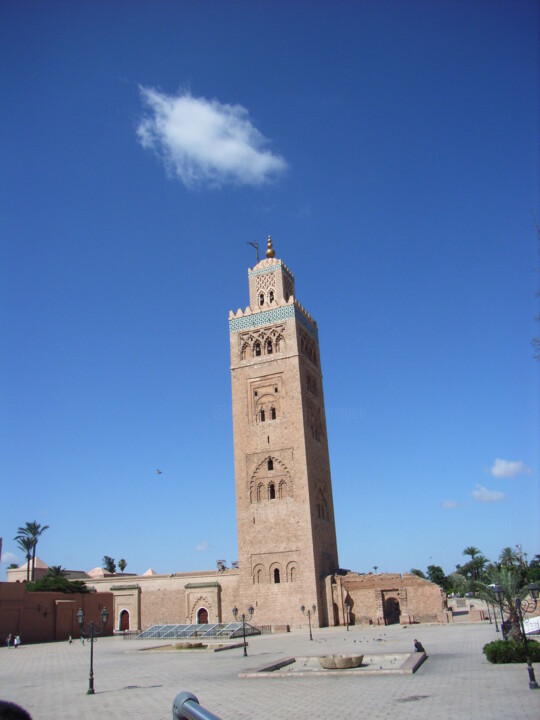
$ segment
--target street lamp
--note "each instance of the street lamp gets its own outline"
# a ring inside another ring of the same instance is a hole
[[[93,645],[97,638],[95,636],[99,635],[104,631],[108,618],[108,611],[104,605],[101,615],[102,624],[98,628],[92,619],[90,622],[88,628],[84,628],[84,612],[81,607],[76,614],[82,637],[89,637],[91,651],[90,656],[89,688],[88,689],[87,694],[94,694],[93,652]]]
[[[351,605],[347,602],[345,602],[344,605],[345,612],[345,616],[346,630],[349,631],[349,612],[350,614]]]
[[[243,656],[247,658],[246,628],[245,622],[246,620],[246,616],[243,612],[242,615],[243,641]],[[250,604],[248,611],[250,619],[252,618],[254,612],[254,608]],[[233,615],[235,618],[235,622],[237,619],[238,609],[235,605],[232,610]]]
[[[309,638],[311,641],[313,640],[311,624],[311,614],[316,612],[316,606],[317,605],[313,604],[311,609],[307,609],[308,620],[309,624]],[[303,614],[306,614],[306,609],[304,605],[302,605],[300,609]]]
[[[525,647],[526,655],[526,659],[529,678],[529,689],[539,689],[538,683],[536,681],[530,657],[529,646],[523,622],[523,614],[534,611],[537,606],[537,602],[539,595],[539,587],[537,583],[530,583],[528,589],[532,600],[527,601],[517,597],[515,599],[515,603],[517,608],[522,636]]]
[[[492,584],[488,586],[492,591],[496,598],[498,602],[500,611],[501,619],[501,632],[504,640],[507,640],[504,625],[504,620],[502,604],[502,600],[504,596],[504,592],[501,585]]]

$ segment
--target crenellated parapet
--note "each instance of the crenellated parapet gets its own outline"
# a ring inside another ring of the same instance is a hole
[[[250,305],[243,310],[239,307],[236,313],[229,311],[229,325],[230,333],[242,331],[286,320],[292,318],[297,319],[301,324],[313,337],[318,343],[318,330],[316,321],[295,298],[291,295],[287,301],[281,303],[275,302],[271,304],[265,303],[260,307],[253,309]]]

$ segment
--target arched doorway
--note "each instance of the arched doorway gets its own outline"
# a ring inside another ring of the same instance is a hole
[[[197,614],[197,624],[208,624],[208,612],[206,608],[202,607],[198,609]]]
[[[130,621],[129,612],[125,609],[121,611],[119,619],[119,631],[126,631],[130,629]]]
[[[384,616],[385,624],[388,625],[399,623],[400,619],[400,608],[399,601],[394,597],[387,597],[384,602]]]

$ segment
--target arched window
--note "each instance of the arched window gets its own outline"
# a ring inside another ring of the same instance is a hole
[[[260,342],[256,341],[254,345],[254,355],[256,356],[260,356],[261,354],[261,347]]]
[[[273,406],[271,409],[271,419],[274,420],[276,419],[276,410]]]
[[[262,499],[262,491],[263,485],[261,484],[260,483],[257,487],[257,502],[260,502]]]
[[[264,303],[264,295],[265,294],[261,293],[259,295],[259,304],[261,307]]]
[[[297,579],[297,572],[295,567],[293,565],[290,570],[290,582],[295,582]]]
[[[273,462],[272,458],[269,458],[267,464],[267,469],[269,470],[273,470],[274,468]]]
[[[284,500],[287,496],[287,485],[285,481],[284,480],[280,482],[279,487],[279,498]]]
[[[197,624],[208,624],[208,613],[207,609],[202,607],[198,609],[197,614]]]
[[[260,422],[265,422],[265,412],[263,408],[260,412]]]
[[[273,572],[274,583],[277,584],[281,583],[280,582],[280,572],[278,568],[275,568]]]
[[[275,486],[273,482],[272,481],[269,485],[269,499],[271,500],[275,499],[276,495],[275,490]]]
[[[274,300],[274,291],[271,289],[269,292],[268,297],[269,303],[273,302]]]
[[[268,340],[266,344],[266,348],[267,354],[272,354],[273,350],[272,340]]]

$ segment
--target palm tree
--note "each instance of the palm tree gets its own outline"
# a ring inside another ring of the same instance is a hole
[[[30,576],[30,563],[32,556],[32,551],[34,547],[34,541],[30,538],[26,536],[17,536],[14,538],[17,543],[19,547],[25,554],[27,561],[27,582],[29,582]]]
[[[33,543],[32,552],[32,571],[31,578],[34,582],[36,548],[38,541],[38,539],[45,530],[50,527],[47,525],[41,526],[41,524],[36,521],[30,522],[27,521],[24,527],[18,527],[18,535],[16,539],[20,537],[26,537],[31,539]]]
[[[60,565],[54,565],[50,566],[47,572],[46,577],[56,580],[62,578],[66,578],[68,574],[68,571]]]
[[[471,560],[474,560],[475,556],[479,554],[480,554],[480,550],[474,546],[467,546],[463,551],[463,555],[467,555],[471,557]]]
[[[502,588],[503,594],[501,604],[510,626],[508,633],[515,641],[521,642],[522,638],[517,607],[515,600],[518,598],[524,599],[529,592],[527,585],[525,585],[518,568],[510,566],[500,568],[500,570],[494,567],[490,570],[489,577],[490,585],[483,582],[475,582],[474,586],[480,597],[496,605],[498,601],[493,591],[493,585],[498,585]]]
[[[518,562],[519,558],[518,554],[515,550],[510,547],[505,547],[501,552],[499,557],[499,561],[503,567],[514,566]]]
[[[123,558],[118,561],[118,566],[122,574],[124,572],[126,565],[127,567],[127,562]]]

